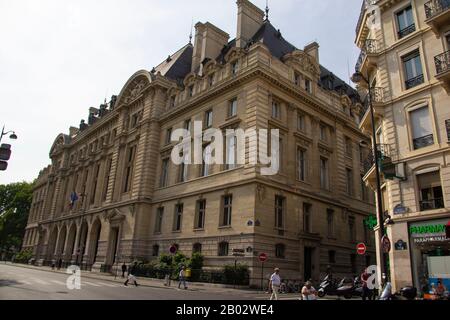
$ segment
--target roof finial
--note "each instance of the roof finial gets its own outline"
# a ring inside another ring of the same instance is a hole
[[[269,9],[270,11],[269,6],[268,0],[266,0],[266,7],[265,11],[266,13],[265,20],[268,21],[269,21]]]
[[[189,44],[192,44],[193,32],[193,19],[192,17],[191,26],[189,38]]]

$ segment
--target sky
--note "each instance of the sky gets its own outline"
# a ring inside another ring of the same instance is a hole
[[[137,71],[143,69],[150,70],[188,42],[192,21],[211,22],[235,38],[237,21],[237,8],[235,0],[68,0],[0,0],[0,126],[6,125],[6,131],[14,129],[19,139],[12,141],[6,135],[1,142],[12,144],[12,154],[7,171],[0,172],[0,184],[34,180],[42,169],[50,164],[49,151],[58,133],[68,133],[70,126],[78,126],[81,119],[87,119],[89,107],[97,107],[107,98],[119,93],[129,78]],[[283,37],[300,49],[314,40],[320,44],[320,63],[347,82],[359,54],[358,48],[354,45],[355,29],[361,6],[361,0],[270,0],[270,22],[281,30]],[[266,0],[252,0],[254,4],[264,9]]]

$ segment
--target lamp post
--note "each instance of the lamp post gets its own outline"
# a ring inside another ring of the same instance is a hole
[[[0,143],[3,137],[4,136],[10,133],[12,134],[8,137],[13,140],[17,140],[18,137],[17,136],[14,131],[9,131],[5,132],[5,127],[4,125],[0,136]]]
[[[363,80],[368,86],[368,106],[370,110],[371,119],[372,123],[372,137],[373,135],[372,144],[373,154],[375,165],[376,184],[377,192],[377,211],[379,230],[379,243],[380,253],[379,258],[381,259],[380,264],[380,269],[382,277],[386,275],[386,280],[388,280],[387,266],[386,264],[385,253],[383,252],[382,243],[383,236],[385,235],[384,218],[382,204],[381,184],[379,159],[379,155],[376,137],[376,131],[374,111],[372,103],[372,89],[369,81],[362,73],[358,71],[352,77],[352,81],[355,83],[359,83]]]

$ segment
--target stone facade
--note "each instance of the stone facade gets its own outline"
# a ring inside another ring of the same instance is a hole
[[[358,25],[356,43],[363,50],[357,68],[370,79],[372,88],[379,150],[385,162],[383,172],[396,171],[394,179],[385,179],[382,174],[383,210],[390,215],[394,224],[390,223],[387,227],[387,234],[391,240],[393,248],[389,254],[391,280],[395,289],[414,284],[420,291],[432,276],[426,269],[427,258],[433,247],[441,247],[445,251],[450,249],[449,242],[444,240],[430,243],[426,245],[418,245],[410,229],[415,223],[432,222],[438,219],[450,220],[450,190],[448,161],[450,156],[448,119],[450,119],[448,108],[450,101],[448,88],[450,71],[450,9],[446,1],[435,0],[431,1],[423,0],[399,1],[373,1],[374,7],[367,10],[363,7],[360,21]],[[372,188],[376,190],[374,168],[371,161],[364,179]],[[372,135],[370,114],[367,110],[360,126],[365,133]],[[394,244],[407,243],[406,247],[394,249]],[[379,26],[371,29],[371,19],[375,19]],[[366,92],[367,85],[361,82],[360,89]],[[450,270],[446,271],[450,278]]]
[[[284,278],[318,280],[330,264],[338,275],[352,275],[360,271],[375,253],[372,236],[364,228],[363,219],[374,210],[373,197],[361,181],[362,168],[359,144],[368,138],[358,129],[360,105],[357,93],[319,64],[318,44],[314,43],[300,50],[289,44],[264,16],[262,11],[246,0],[238,0],[238,39],[229,41],[229,35],[209,23],[197,23],[194,44],[187,45],[149,72],[142,70],[132,76],[118,97],[97,109],[91,109],[89,122],[58,136],[50,152],[52,165],[40,173],[34,194],[33,204],[25,238],[25,248],[33,248],[39,263],[61,258],[69,262],[82,262],[96,269],[108,270],[113,264],[139,259],[151,260],[168,251],[171,245],[177,244],[180,251],[189,256],[195,249],[205,254],[205,268],[218,268],[226,264],[234,264],[233,249],[244,249],[246,254],[237,261],[248,265],[257,284],[261,275],[258,255],[264,251],[269,256],[266,271],[275,266],[282,268]],[[167,161],[175,144],[166,137],[175,129],[187,127],[197,121],[212,119],[212,128],[279,129],[281,133],[281,170],[277,176],[261,176],[261,165],[246,164],[233,166],[211,165],[206,176],[202,176],[201,165],[188,165],[185,173],[181,173],[182,167]],[[356,256],[356,242],[368,242],[369,250],[366,259]],[[73,206],[69,205],[73,191],[80,197]],[[225,211],[225,199],[232,200],[231,211]],[[236,111],[229,112],[232,101],[237,101]],[[231,217],[224,218],[225,212],[231,212]],[[205,115],[212,110],[212,118]]]

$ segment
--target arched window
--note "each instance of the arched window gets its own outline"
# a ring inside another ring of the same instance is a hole
[[[275,247],[275,254],[276,258],[284,259],[285,257],[285,245],[283,244],[277,244]]]
[[[218,256],[228,256],[229,254],[229,243],[227,242],[220,242],[218,246]]]

